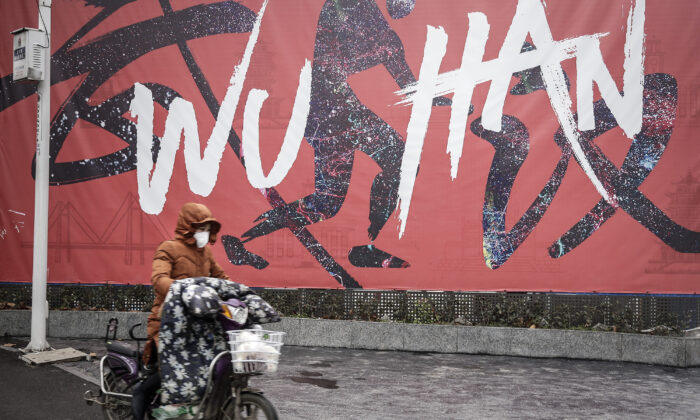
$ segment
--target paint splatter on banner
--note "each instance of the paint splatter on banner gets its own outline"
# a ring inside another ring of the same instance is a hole
[[[693,140],[700,125],[700,66],[692,58],[700,43],[695,24],[700,18],[700,6],[695,1],[611,0],[517,0],[498,2],[483,0],[245,0],[241,1],[127,0],[54,0],[52,9],[49,282],[148,284],[152,254],[160,242],[171,237],[181,204],[194,200],[208,205],[223,226],[214,254],[230,276],[252,286],[276,287],[668,293],[698,293],[700,283],[700,143]],[[0,230],[2,282],[31,281],[36,84],[12,81],[12,38],[0,39]],[[5,34],[21,26],[40,27],[36,5],[22,0],[5,0],[0,25]]]

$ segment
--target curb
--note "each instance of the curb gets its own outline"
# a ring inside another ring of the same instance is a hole
[[[674,337],[606,332],[471,326],[406,324],[400,323],[312,319],[304,318],[283,318],[280,323],[272,324],[266,328],[286,332],[285,344],[289,345],[447,353],[479,354],[544,358],[563,358],[644,363],[686,368],[700,366],[700,337]],[[120,327],[116,338],[128,339],[128,329],[139,322],[143,325],[135,330],[136,337],[145,337],[147,312],[50,311],[46,334],[50,337],[71,338],[104,338],[106,325],[110,318],[118,318]],[[31,314],[30,310],[0,310],[0,333],[16,336],[30,336]]]

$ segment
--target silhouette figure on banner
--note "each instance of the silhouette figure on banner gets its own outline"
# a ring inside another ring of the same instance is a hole
[[[236,265],[252,265],[260,269],[268,265],[265,260],[245,249],[244,243],[283,228],[296,229],[334,217],[340,209],[346,197],[351,177],[355,152],[359,150],[375,161],[381,169],[374,179],[371,189],[368,236],[371,242],[375,240],[397,206],[400,170],[404,149],[404,139],[400,134],[363,104],[352,90],[348,82],[348,77],[382,64],[401,88],[417,81],[405,59],[403,45],[398,35],[392,30],[374,0],[327,0],[322,8],[318,22],[315,40],[310,107],[304,136],[314,150],[315,189],[313,193],[295,201],[274,208],[262,214],[254,221],[258,223],[242,235],[243,240],[227,235],[222,238],[229,260]],[[350,262],[357,267],[408,267],[407,262],[375,247],[371,244],[353,247],[349,255]],[[400,19],[412,12],[416,0],[387,0],[387,8],[391,18]],[[450,99],[439,97],[433,100],[433,105],[450,105]]]

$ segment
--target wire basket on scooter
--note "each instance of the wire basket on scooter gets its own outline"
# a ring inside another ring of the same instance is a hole
[[[228,331],[230,350],[232,358],[234,373],[250,374],[253,373],[267,373],[276,372],[283,338],[284,332],[265,330],[240,330],[236,331]]]

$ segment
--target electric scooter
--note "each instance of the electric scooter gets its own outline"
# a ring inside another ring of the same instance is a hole
[[[251,329],[244,328],[248,321],[248,309],[245,303],[237,299],[230,299],[220,303],[221,309],[212,322],[219,322],[228,338],[229,349],[215,356],[208,369],[206,389],[200,400],[188,405],[178,417],[169,417],[173,419],[227,420],[240,419],[279,419],[275,408],[260,390],[249,387],[249,379],[253,376],[275,371],[284,333],[260,329],[258,325]],[[108,323],[105,336],[107,353],[100,361],[100,389],[96,395],[88,390],[83,397],[88,405],[101,404],[105,420],[132,419],[132,394],[134,387],[149,376],[158,373],[156,368],[144,365],[141,360],[141,343],[146,339],[135,337],[134,330],[142,324],[132,325],[128,334],[136,343],[136,349],[115,340],[119,321],[113,317]],[[153,415],[159,405],[156,398],[148,407],[146,418],[155,419]],[[264,344],[266,350],[250,352],[251,341]]]

